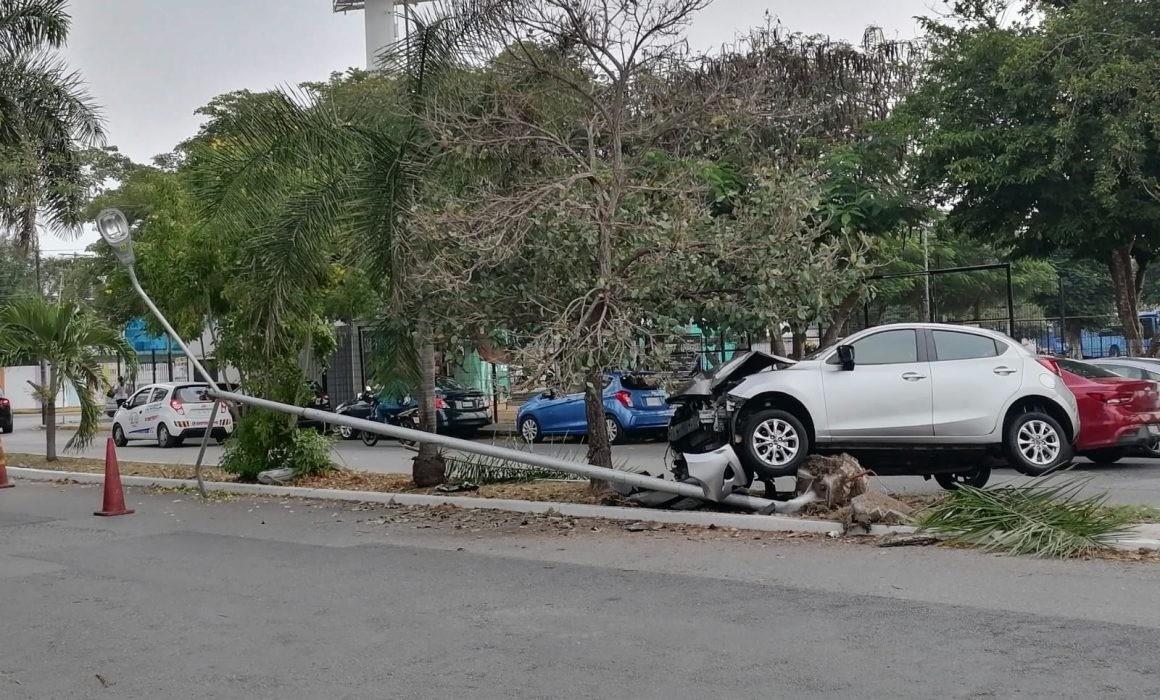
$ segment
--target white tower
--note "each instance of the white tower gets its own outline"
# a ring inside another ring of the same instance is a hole
[[[413,5],[427,0],[333,0],[333,12],[364,11],[364,21],[366,45],[366,70],[373,70],[377,68],[377,56],[386,47],[394,43],[398,36],[396,5]]]

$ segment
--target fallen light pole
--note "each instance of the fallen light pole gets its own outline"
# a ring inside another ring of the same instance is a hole
[[[188,360],[215,391],[219,388],[212,376],[208,373],[141,286],[135,272],[135,258],[132,242],[131,230],[124,214],[118,209],[110,208],[102,211],[98,214],[96,222],[98,230],[103,239],[112,249],[119,262],[126,268],[133,288],[170,336],[184,352]],[[219,402],[215,401],[208,421],[206,425],[195,468],[195,475],[199,493],[204,499],[207,495],[202,475],[202,466],[210,435],[213,429],[219,410]]]
[[[778,512],[782,503],[768,499],[733,493],[718,499],[712,498],[712,490],[692,484],[672,481],[621,470],[597,466],[505,447],[456,438],[450,436],[411,429],[268,400],[214,389],[209,392],[213,398],[291,414],[310,420],[345,426],[394,438],[435,444],[442,447],[506,460],[531,466],[552,469],[579,476],[647,490],[667,492],[686,497],[710,500],[765,513]],[[795,506],[785,503],[785,511],[796,510]]]
[[[141,286],[135,273],[131,230],[123,213],[116,209],[105,209],[97,216],[97,227],[102,237],[113,250],[119,262],[126,267],[135,291],[211,387],[209,394],[215,401],[204,434],[195,468],[199,493],[203,498],[207,495],[202,476],[202,464],[208,441],[222,401],[229,401],[294,415],[326,424],[335,424],[390,437],[428,443],[464,452],[493,457],[531,466],[552,469],[586,478],[605,481],[614,484],[722,503],[767,514],[795,512],[817,497],[811,494],[784,502],[732,492],[733,486],[727,483],[726,475],[736,457],[729,447],[722,448],[716,457],[697,460],[702,466],[700,484],[680,482],[558,458],[365,420],[221,390]],[[735,474],[741,468],[737,465],[732,468]]]

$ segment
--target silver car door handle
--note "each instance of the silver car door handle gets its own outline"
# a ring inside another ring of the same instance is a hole
[[[1016,373],[1018,370],[1004,366],[1000,366],[995,368],[992,372],[998,375],[1008,375]]]
[[[926,378],[925,375],[922,375],[915,372],[908,372],[901,375],[904,380],[913,382],[921,380]]]

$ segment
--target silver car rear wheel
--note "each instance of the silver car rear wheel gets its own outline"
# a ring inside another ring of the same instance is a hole
[[[1004,435],[1004,448],[1009,465],[1027,476],[1040,476],[1050,473],[1071,463],[1074,453],[1069,437],[1058,420],[1046,412],[1034,408],[1010,417]]]
[[[1062,442],[1061,437],[1055,428],[1043,420],[1031,420],[1024,423],[1020,428],[1018,434],[1018,449],[1027,461],[1038,466],[1047,467],[1053,464],[1059,456]]]

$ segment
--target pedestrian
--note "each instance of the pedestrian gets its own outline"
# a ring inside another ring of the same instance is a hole
[[[113,391],[113,398],[118,409],[122,407],[127,400],[128,396],[128,391],[124,381],[124,378],[119,376]]]

